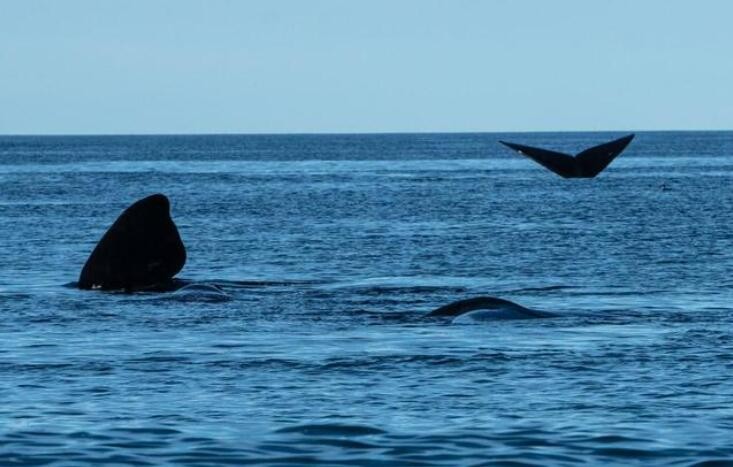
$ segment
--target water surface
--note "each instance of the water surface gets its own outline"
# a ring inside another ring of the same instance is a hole
[[[475,465],[504,462],[531,465],[596,463],[692,465],[712,460],[732,460],[733,398],[733,278],[733,133],[727,132],[640,133],[630,147],[597,179],[564,180],[495,143],[499,138],[573,152],[621,135],[609,133],[206,136],[0,137],[0,413],[0,462],[13,465],[181,463],[195,465],[230,463],[370,465]],[[74,281],[93,246],[121,211],[134,200],[156,192],[166,193],[190,257],[180,277],[221,284],[227,297],[219,300],[204,294],[123,294],[80,291],[63,285]],[[453,300],[489,294],[562,315],[553,319],[437,322],[422,319],[427,312]]]

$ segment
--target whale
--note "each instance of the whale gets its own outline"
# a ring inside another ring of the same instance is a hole
[[[122,290],[128,292],[144,290],[175,290],[187,284],[173,277],[182,270],[186,260],[186,250],[177,228],[170,215],[170,202],[164,194],[154,194],[137,201],[124,210],[104,234],[93,250],[83,266],[77,284],[79,289]]]
[[[558,316],[550,312],[531,309],[505,299],[489,296],[479,296],[460,300],[449,303],[431,311],[424,317],[429,318],[449,318],[451,320],[460,316],[470,316],[472,320],[479,321],[511,319],[523,319],[546,318]]]
[[[564,178],[593,178],[603,171],[614,159],[624,151],[635,135],[633,133],[621,138],[586,149],[574,156],[569,154],[503,141],[498,141],[502,144],[533,160],[544,167]]]

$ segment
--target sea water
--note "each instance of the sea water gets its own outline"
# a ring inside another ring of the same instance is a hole
[[[0,136],[0,463],[14,465],[63,464],[213,464],[445,465],[700,464],[733,458],[733,132],[641,132],[622,155],[595,179],[563,179],[496,143],[501,139],[573,153],[617,137],[619,133],[129,136]],[[70,286],[99,238],[128,204],[157,192],[167,194],[189,258],[179,277],[221,287],[164,294],[81,291]],[[424,314],[453,300],[492,295],[560,316],[541,319],[425,320]]]

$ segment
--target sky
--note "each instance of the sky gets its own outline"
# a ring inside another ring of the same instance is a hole
[[[733,128],[733,1],[725,0],[296,0],[229,1],[221,0],[0,0],[0,134],[308,133],[705,130]]]

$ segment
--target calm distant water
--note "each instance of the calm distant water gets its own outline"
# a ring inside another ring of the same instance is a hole
[[[571,151],[618,137],[619,133],[112,137],[0,137],[0,464],[236,464],[425,465],[629,463],[691,465],[733,457],[733,132],[684,133],[643,133],[596,179],[564,180],[495,143],[501,139]],[[190,258],[179,277],[222,284],[228,298],[194,293],[122,294],[81,291],[69,287],[98,239],[127,205],[156,191],[167,194]],[[479,295],[497,296],[562,316],[550,319],[436,322],[420,319],[429,310],[452,301]]]

